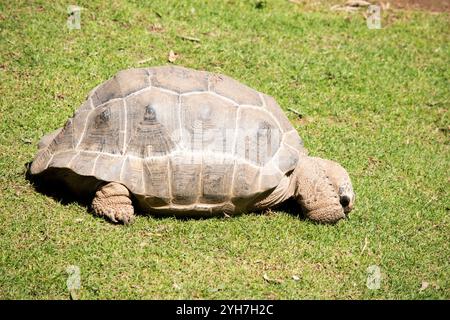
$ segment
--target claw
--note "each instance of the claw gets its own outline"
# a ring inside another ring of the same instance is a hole
[[[112,222],[116,223],[119,221],[117,221],[113,210],[111,209],[107,209],[109,210],[105,210],[105,216],[109,218]]]

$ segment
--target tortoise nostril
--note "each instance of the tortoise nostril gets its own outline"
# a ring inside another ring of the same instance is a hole
[[[341,196],[340,199],[340,203],[344,208],[348,206],[350,202],[350,198],[347,196]]]

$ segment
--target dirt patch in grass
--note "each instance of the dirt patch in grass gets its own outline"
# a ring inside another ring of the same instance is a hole
[[[450,1],[446,0],[392,0],[394,1],[389,1],[394,7],[404,9],[414,9],[425,10],[435,12],[450,12]]]

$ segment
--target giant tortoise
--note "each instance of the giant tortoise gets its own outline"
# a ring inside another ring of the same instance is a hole
[[[114,222],[128,223],[134,218],[134,211],[158,215],[193,216],[233,215],[266,209],[277,205],[290,198],[294,199],[308,218],[315,221],[333,223],[344,217],[352,209],[355,197],[349,176],[339,164],[331,161],[309,156],[300,137],[274,99],[224,75],[171,66],[124,70],[92,90],[85,101],[63,127],[43,137],[39,144],[39,150],[29,169],[30,176],[43,180],[66,184],[71,191],[91,198],[93,212]]]

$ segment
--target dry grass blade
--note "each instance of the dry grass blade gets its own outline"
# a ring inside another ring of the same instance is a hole
[[[200,42],[201,40],[199,38],[193,37],[188,36],[178,35],[178,37],[184,40],[195,42]]]
[[[303,118],[303,116],[300,112],[296,110],[291,108],[287,108],[287,109],[295,114],[301,119]]]
[[[270,278],[267,274],[264,274],[263,277],[264,280],[270,283],[281,284],[283,281],[279,279],[274,279]]]

